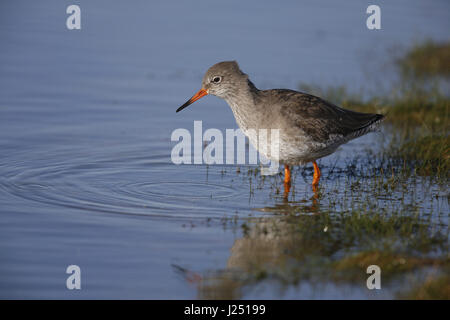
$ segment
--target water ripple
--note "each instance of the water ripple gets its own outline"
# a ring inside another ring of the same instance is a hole
[[[39,167],[34,167],[25,161],[18,165],[11,166],[7,164],[2,165],[2,171],[6,173],[0,181],[0,187],[3,191],[21,198],[36,202],[62,207],[102,212],[133,215],[142,215],[154,217],[181,218],[186,217],[193,218],[218,217],[231,208],[237,208],[234,200],[239,194],[239,190],[227,185],[206,182],[202,174],[203,170],[198,166],[176,166],[164,161],[165,156],[161,155],[157,156],[153,155],[150,160],[144,161],[145,157],[131,153],[128,157],[121,158],[120,161],[113,161],[103,154],[101,158],[88,158],[75,160],[69,157],[46,158],[36,162],[46,164]],[[182,175],[185,180],[175,180]],[[230,201],[229,207],[223,202]]]

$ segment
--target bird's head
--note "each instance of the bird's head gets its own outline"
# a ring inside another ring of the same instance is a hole
[[[236,61],[227,61],[223,62],[220,62],[210,67],[203,77],[201,89],[184,104],[176,110],[177,113],[199,99],[209,94],[217,96],[224,99],[236,93],[241,86],[247,83],[248,76],[241,71]]]

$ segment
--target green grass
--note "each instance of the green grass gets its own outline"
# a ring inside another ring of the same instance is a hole
[[[397,61],[402,73],[406,77],[431,77],[440,75],[450,77],[450,43],[438,43],[431,41],[426,41],[426,42],[419,44],[414,47],[401,58]]]
[[[416,173],[423,175],[432,176],[439,178],[439,180],[444,182],[448,180],[450,173],[450,136],[443,134],[435,134],[431,135],[428,135],[413,137],[404,140],[397,146],[391,146],[390,151],[392,156],[401,159],[410,163],[414,163],[413,167]]]
[[[406,162],[413,168],[412,172],[417,174],[437,177],[442,183],[449,179],[450,170],[450,140],[449,136],[450,128],[449,113],[450,99],[442,97],[426,100],[417,99],[392,101],[389,107],[385,108],[387,115],[385,122],[392,125],[391,135],[392,139],[390,145],[385,151],[387,155],[392,158],[398,159],[400,163]],[[377,112],[378,110],[374,104],[370,102],[366,103],[360,102],[349,105],[343,105],[345,107],[364,112]]]
[[[447,93],[442,93],[436,77],[450,77],[450,43],[439,43],[427,42],[414,47],[395,61],[401,75],[399,82],[394,85],[394,89],[389,95],[373,97],[369,99],[363,99],[361,94],[350,94],[344,86],[322,89],[316,86],[301,86],[302,90],[320,96],[345,108],[362,112],[379,113],[386,114],[385,123],[391,127],[392,144],[386,150],[386,156],[397,159],[399,163],[406,163],[412,168],[411,173],[435,177],[444,183],[448,181],[450,173],[450,142],[449,138],[450,126],[450,98]]]
[[[398,295],[400,299],[419,300],[450,300],[450,275],[443,275],[441,276],[433,277],[428,279],[423,283],[416,286],[408,292],[402,292]]]
[[[450,130],[449,116],[450,108],[450,98],[439,95],[430,95],[428,96],[410,96],[394,99],[390,99],[383,102],[379,99],[374,98],[368,101],[356,100],[346,100],[342,103],[342,107],[362,112],[382,113],[387,115],[385,121],[401,129],[423,127],[432,132],[443,129]]]

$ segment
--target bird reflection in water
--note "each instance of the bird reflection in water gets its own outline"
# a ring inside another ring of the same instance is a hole
[[[247,285],[254,284],[267,279],[269,272],[272,279],[274,275],[267,270],[279,270],[284,268],[288,263],[292,263],[292,256],[297,259],[300,255],[300,259],[313,251],[319,251],[324,250],[319,238],[312,236],[313,233],[323,231],[325,226],[321,225],[319,210],[320,190],[315,189],[311,198],[299,201],[289,201],[287,197],[283,196],[280,201],[272,206],[256,209],[261,212],[274,214],[269,216],[248,219],[242,224],[244,236],[236,240],[230,250],[230,254],[226,266],[220,270],[215,270],[199,273],[177,265],[172,266],[177,273],[182,276],[185,281],[194,286],[200,299],[241,299]],[[298,225],[302,226],[299,231]]]

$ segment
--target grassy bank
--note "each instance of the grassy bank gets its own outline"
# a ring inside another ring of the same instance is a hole
[[[394,84],[392,91],[385,96],[379,96],[363,99],[361,95],[349,93],[345,87],[341,87],[322,89],[318,87],[302,85],[300,89],[306,92],[312,92],[345,108],[363,112],[381,113],[387,115],[385,122],[392,127],[392,141],[385,154],[401,163],[407,163],[413,173],[435,177],[441,182],[446,182],[450,177],[450,141],[449,137],[450,127],[449,113],[450,109],[450,98],[447,93],[440,88],[447,86],[450,75],[450,43],[439,44],[431,42],[427,42],[414,47],[395,60],[396,67],[400,80]]]

